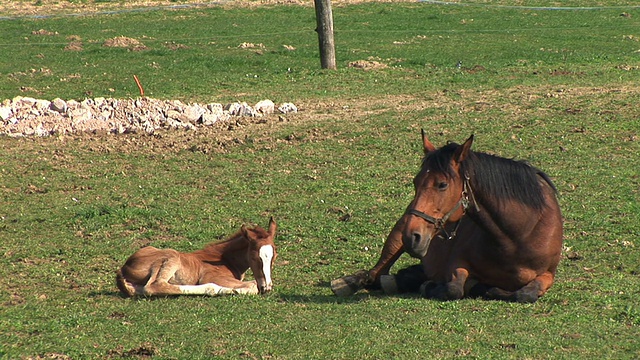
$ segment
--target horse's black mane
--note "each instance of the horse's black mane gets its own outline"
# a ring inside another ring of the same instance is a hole
[[[469,151],[468,157],[461,163],[460,173],[469,177],[469,181],[474,195],[478,201],[491,200],[501,202],[505,200],[515,200],[536,209],[543,209],[545,201],[541,186],[539,182],[539,177],[543,178],[555,191],[556,189],[549,177],[542,171],[532,166],[527,161],[519,161],[479,152]],[[449,165],[454,152],[461,145],[450,143],[441,148],[426,155],[423,161],[422,169],[444,173],[449,177],[455,176],[453,170]]]

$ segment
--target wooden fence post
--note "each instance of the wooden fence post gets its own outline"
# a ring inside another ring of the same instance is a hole
[[[336,69],[335,48],[333,30],[333,22],[331,6],[331,0],[314,0],[317,22],[317,26],[316,30],[318,34],[319,42],[321,65],[322,69]]]

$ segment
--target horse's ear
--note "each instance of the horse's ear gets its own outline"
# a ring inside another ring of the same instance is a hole
[[[424,129],[421,130],[422,136],[422,137],[424,152],[426,154],[428,153],[436,150],[436,147],[430,142],[425,133]]]
[[[474,135],[472,134],[462,145],[457,148],[453,158],[457,163],[461,163],[468,155],[474,139]]]
[[[277,225],[273,217],[274,216],[271,216],[269,222],[269,227],[268,231],[271,236],[275,235],[277,229]]]
[[[240,230],[242,234],[245,238],[249,239],[248,232],[247,228],[245,224],[242,225]]]

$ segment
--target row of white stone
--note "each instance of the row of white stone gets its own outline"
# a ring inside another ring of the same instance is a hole
[[[270,100],[263,100],[252,106],[243,101],[223,105],[219,103],[199,104],[186,104],[176,100],[160,100],[148,98],[128,99],[99,98],[87,99],[79,102],[74,100],[65,101],[58,98],[51,101],[26,97],[17,97],[11,100],[6,100],[0,104],[0,134],[12,136],[47,136],[53,134],[65,134],[77,132],[85,132],[102,131],[115,133],[142,132],[150,134],[161,128],[196,130],[199,125],[209,126],[222,121],[227,121],[234,117],[257,117],[269,115],[277,111],[283,114],[297,112],[297,107],[291,103],[283,103],[278,107]]]

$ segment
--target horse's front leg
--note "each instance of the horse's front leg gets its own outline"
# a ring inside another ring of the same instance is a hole
[[[349,296],[366,287],[371,288],[378,288],[380,285],[380,279],[382,275],[387,275],[393,265],[404,252],[403,246],[401,229],[406,221],[406,215],[399,219],[388,236],[383,247],[380,258],[374,267],[370,271],[363,270],[359,271],[352,275],[345,276],[331,281],[331,288],[334,294],[338,296]]]

